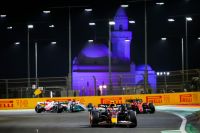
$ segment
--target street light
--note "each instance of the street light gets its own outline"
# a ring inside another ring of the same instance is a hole
[[[186,70],[186,83],[188,83],[188,22],[192,21],[192,18],[190,17],[185,17],[185,50],[186,54],[185,52],[186,64],[185,62],[186,66],[185,68]],[[183,38],[182,40],[182,63],[183,61],[182,65],[183,79],[184,81],[184,63],[183,65],[184,61],[184,53],[183,49],[184,51],[183,46]],[[174,22],[175,20],[176,19],[169,18],[168,21],[170,22]]]
[[[130,5],[122,4],[121,7],[126,8]]]
[[[28,69],[27,67],[28,81],[28,86],[27,86],[29,89],[30,85],[30,50],[29,37],[29,31],[31,28],[32,30],[34,26],[31,24],[27,26],[27,65]]]
[[[108,50],[109,64],[109,85],[110,89],[109,87],[110,91],[110,94],[112,94],[112,78],[111,65],[111,26],[116,24],[115,23],[114,21],[109,21],[109,38],[108,43],[109,49]]]
[[[16,46],[21,44],[19,43],[21,42],[14,42],[14,43]]]
[[[170,22],[174,22],[176,20],[172,18],[169,18],[168,21]]]
[[[168,40],[166,39],[168,38],[164,37],[160,39],[163,41]]]
[[[85,6],[67,6],[68,10],[68,24],[69,32],[68,30],[69,34],[69,37],[68,35],[69,39],[69,66],[68,81],[68,89],[72,89],[72,70],[71,66],[72,68],[71,63],[71,8],[76,8],[87,7]],[[93,9],[88,9],[90,8],[84,10],[87,12],[91,12],[92,10]],[[67,95],[68,97],[68,93],[67,91]]]
[[[37,69],[38,71],[37,67],[38,69],[37,62],[37,42],[35,42],[35,84],[37,89],[38,85],[38,74]]]
[[[182,64],[182,89],[184,89],[184,45],[183,38],[181,38],[181,50]],[[166,38],[161,38],[162,41],[166,41],[168,39]],[[159,75],[158,74],[160,73],[157,73],[158,77]],[[161,72],[160,74],[162,74]]]
[[[135,21],[133,20],[129,20],[130,25],[131,24],[135,24]]]
[[[50,14],[51,11],[47,10],[44,10],[43,13],[46,14]]]
[[[186,51],[186,83],[188,83],[188,22],[192,21],[192,18],[190,17],[186,17],[185,20],[185,43],[186,47],[185,45]]]
[[[51,24],[50,26],[49,24],[49,28],[55,28],[55,25]]]
[[[0,16],[2,18],[6,18],[7,15],[3,14],[1,15]]]
[[[95,41],[93,40],[88,40],[89,43],[93,43]]]
[[[57,44],[57,42],[50,42],[51,45],[53,45]]]
[[[167,86],[168,88],[167,83],[167,76],[171,75],[170,74],[170,72],[157,72],[157,76],[164,76],[165,87],[165,91],[167,94]]]
[[[8,30],[12,30],[14,28],[12,26],[8,26],[7,28]]]
[[[166,3],[162,2],[156,2],[156,5],[164,5]]]

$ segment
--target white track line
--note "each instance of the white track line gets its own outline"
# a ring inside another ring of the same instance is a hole
[[[182,122],[180,128],[181,133],[187,133],[185,130],[186,125],[187,123],[187,119],[183,116],[177,113],[172,113],[178,116],[182,119]]]

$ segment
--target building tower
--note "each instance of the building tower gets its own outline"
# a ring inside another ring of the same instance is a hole
[[[114,31],[113,30],[111,35],[112,47],[112,55],[115,56],[121,60],[126,61],[130,63],[130,45],[132,38],[132,32],[130,31],[128,31],[128,18],[126,14],[124,9],[123,8],[119,8],[117,11],[115,16],[114,19],[115,22]]]

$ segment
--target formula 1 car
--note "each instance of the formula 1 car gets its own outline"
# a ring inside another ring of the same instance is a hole
[[[35,110],[37,113],[46,112],[52,112],[59,113],[64,112],[62,111],[67,109],[67,103],[65,102],[58,102],[52,101],[50,102],[38,102],[35,108]]]
[[[121,104],[122,105],[115,105],[117,106],[110,104],[111,105],[104,104],[100,104],[98,108],[91,110],[90,112],[89,119],[91,128],[92,127],[101,126],[105,125],[106,126],[110,126],[110,127],[114,125],[124,125],[132,128],[137,126],[136,112],[132,110],[128,110],[125,105]]]
[[[87,109],[84,105],[77,102],[69,102],[67,107],[69,108],[67,108],[68,112],[78,112],[87,110]]]
[[[153,103],[142,102],[144,101],[141,99],[130,99],[125,102],[131,103],[130,104],[131,107],[130,108],[138,113],[154,113],[155,111],[155,107]]]
[[[64,111],[67,112],[78,112],[87,110],[85,106],[84,105],[74,101],[64,102],[58,102],[52,101],[50,102],[38,102],[35,108],[35,110],[37,113],[46,112],[55,112],[60,113]]]

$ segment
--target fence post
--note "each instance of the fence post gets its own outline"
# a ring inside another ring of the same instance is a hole
[[[66,94],[68,98],[68,93],[69,87],[68,82],[69,84],[68,77],[66,75]]]
[[[6,98],[9,98],[8,89],[8,79],[5,80],[6,88]]]
[[[95,96],[97,95],[96,84],[96,78],[97,77],[93,76],[94,82],[94,86],[95,94],[94,92]]]

